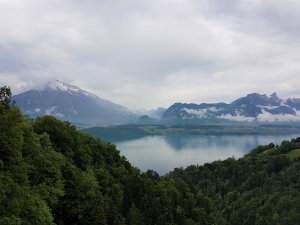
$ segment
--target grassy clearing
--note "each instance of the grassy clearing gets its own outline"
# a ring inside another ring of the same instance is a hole
[[[287,153],[286,156],[290,159],[292,160],[293,159],[297,157],[300,157],[300,149],[295,149],[297,150],[293,150]]]
[[[276,149],[274,148],[270,149],[269,149],[262,152],[261,154],[270,155],[271,155],[273,151],[276,151]]]

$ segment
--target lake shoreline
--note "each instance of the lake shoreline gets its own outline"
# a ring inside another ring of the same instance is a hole
[[[282,135],[251,135],[247,134],[239,135],[202,135],[180,134],[155,135],[139,136],[134,136],[100,137],[101,141],[109,142],[115,144],[121,155],[124,155],[128,160],[131,163],[145,173],[149,169],[153,170],[163,175],[175,168],[180,167],[185,167],[191,165],[203,165],[203,164],[219,160],[223,160],[232,157],[239,158],[248,153],[254,148],[260,145],[267,145],[271,143],[280,145],[282,141],[300,137],[300,132],[296,134]]]
[[[142,125],[130,124],[128,125],[122,125],[106,127],[93,127],[89,128],[81,129],[81,131],[89,133],[95,137],[102,138],[100,139],[119,137],[141,137],[155,135],[174,135],[178,134],[201,135],[279,135],[300,134],[300,127],[296,126],[292,126],[284,125],[286,126],[270,125],[253,126],[219,125],[201,125],[173,126],[169,127],[160,125]]]

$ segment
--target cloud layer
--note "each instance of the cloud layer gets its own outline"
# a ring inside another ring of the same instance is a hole
[[[107,99],[130,108],[146,108],[167,107],[176,102],[198,103],[205,102],[230,102],[237,98],[253,92],[270,94],[276,91],[281,98],[300,96],[299,88],[300,54],[300,9],[297,2],[290,0],[284,1],[232,0],[224,2],[213,0],[196,1],[192,0],[181,0],[165,1],[151,0],[139,1],[135,0],[123,1],[118,0],[106,1],[73,1],[69,0],[41,1],[27,1],[17,0],[0,2],[0,46],[0,86],[9,85],[15,94],[25,91],[34,87],[40,87],[50,80],[57,79],[70,84],[78,86]]]

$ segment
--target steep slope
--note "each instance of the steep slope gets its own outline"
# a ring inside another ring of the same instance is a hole
[[[47,115],[51,115],[64,120],[68,120],[72,122],[85,123],[96,125],[121,124],[136,121],[137,116],[125,107],[114,103],[108,100],[102,99],[95,95],[85,91],[77,87],[58,81],[48,82],[45,86],[43,90],[31,90],[21,94],[13,96],[12,99],[16,101],[17,105],[21,108],[22,112],[32,117]]]
[[[284,99],[284,104],[290,107],[291,108],[298,110],[300,110],[300,98],[289,98],[285,100]]]
[[[203,124],[226,123],[294,123],[300,121],[300,98],[295,98],[284,100],[281,99],[274,93],[270,96],[254,93],[238,99],[229,104],[223,103],[217,103],[211,104],[203,103],[198,105],[196,104],[189,104],[175,103],[165,111],[161,120],[161,124],[186,124],[199,123]]]

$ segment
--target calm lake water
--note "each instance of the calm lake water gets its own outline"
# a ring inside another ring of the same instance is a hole
[[[203,135],[179,135],[157,136],[133,137],[111,138],[102,138],[102,139],[116,144],[118,150],[136,167],[137,167],[144,172],[149,169],[156,170],[161,176],[177,167],[185,167],[192,164],[196,165],[197,164],[201,165],[207,162],[212,162],[216,160],[222,160],[233,156],[237,158],[241,157],[252,149],[260,145],[265,145],[270,143],[279,144],[284,140],[289,140],[300,136],[296,134],[290,135],[263,136],[257,135],[219,135],[215,136]]]

